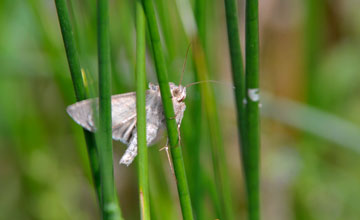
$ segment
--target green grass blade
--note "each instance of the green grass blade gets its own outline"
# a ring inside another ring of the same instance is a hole
[[[326,8],[324,0],[304,0],[305,12],[305,34],[304,41],[305,51],[304,56],[306,76],[306,96],[307,100],[310,105],[314,105],[320,101],[317,100],[316,93],[317,86],[316,78],[318,75],[318,68],[323,49],[324,35],[325,32],[324,27],[326,26],[324,20],[325,8]]]
[[[149,187],[149,178],[148,155],[146,139],[146,83],[145,60],[145,54],[146,50],[145,39],[145,17],[141,2],[138,0],[136,3],[136,97],[137,119],[138,157],[139,190],[140,201],[141,219],[146,220],[150,220],[150,210]]]
[[[261,110],[261,115],[284,124],[295,128],[304,132],[325,140],[334,143],[339,146],[360,154],[360,147],[358,143],[360,143],[360,127],[352,122],[320,109],[292,100],[281,97],[277,97],[267,93],[264,98],[264,92],[262,92],[262,102],[263,106]]]
[[[244,69],[240,42],[237,9],[237,5],[235,0],[225,0],[226,20],[227,24],[228,40],[230,53],[232,74],[233,78],[233,82],[235,87],[235,98],[237,110],[237,116],[239,135],[241,142],[241,146],[245,147],[245,130],[245,107],[244,103],[245,95],[245,88]]]
[[[246,67],[245,71],[246,75],[246,92],[247,90],[246,98],[247,102],[246,107],[246,123],[247,145],[243,152],[245,158],[244,165],[248,198],[249,219],[254,220],[260,219],[259,188],[259,150],[260,146],[259,107],[259,49],[258,16],[258,0],[246,0],[246,37],[245,41],[246,45]]]
[[[114,181],[113,155],[112,142],[111,108],[111,81],[110,58],[109,26],[108,1],[106,0],[98,0],[98,57],[99,79],[99,136],[98,149],[100,165],[101,185],[102,198],[101,201],[102,216],[104,220],[111,219],[121,219],[121,213],[118,205]]]
[[[206,0],[196,0],[195,3],[195,9],[194,7],[195,12],[195,16],[198,29],[198,35],[203,46],[204,48],[206,43],[206,14],[207,4]]]
[[[71,25],[70,20],[68,9],[65,0],[55,0],[57,12],[66,52],[68,62],[71,75],[76,97],[77,101],[80,101],[86,99],[86,94],[82,79],[81,69],[78,54],[76,48]],[[88,155],[89,156],[90,166],[98,200],[100,203],[101,194],[100,189],[100,185],[99,164],[97,154],[95,136],[94,134],[89,132],[84,129],[84,134],[86,142]]]
[[[216,192],[220,202],[215,202],[215,206],[220,203],[220,207],[217,207],[218,211],[218,218],[223,219],[234,219],[233,215],[231,194],[230,187],[229,177],[224,148],[223,142],[223,138],[221,133],[215,97],[214,98],[214,93],[208,83],[203,83],[205,84],[200,84],[201,91],[201,95],[204,100],[204,108],[209,130],[209,135],[211,142],[211,150],[214,174],[215,178]],[[200,81],[204,81],[208,80],[208,68],[207,68],[205,55],[199,42],[195,42],[194,45],[194,56],[195,66],[198,77]]]
[[[247,144],[246,125],[245,101],[245,84],[244,69],[240,42],[239,31],[238,17],[237,8],[237,4],[235,0],[225,0],[225,6],[227,27],[229,48],[231,61],[231,66],[233,81],[235,88],[234,92],[237,111],[238,132],[241,144],[240,148],[241,152],[243,167],[245,172],[253,172],[247,169],[251,159],[250,157],[249,159],[247,151],[249,147]],[[250,196],[250,191],[248,191],[248,196]],[[249,181],[248,179],[245,181]],[[249,182],[246,183],[249,184]]]
[[[56,7],[61,30],[65,47],[67,57],[71,75],[73,82],[76,97],[77,101],[86,99],[86,95],[85,90],[82,79],[81,69],[78,55],[75,44],[75,40],[73,34],[68,8],[65,0],[55,0]]]
[[[159,83],[162,99],[164,111],[168,133],[168,135],[175,173],[177,181],[177,185],[183,217],[185,219],[193,219],[193,215],[192,211],[191,202],[185,170],[181,147],[178,143],[179,142],[178,137],[177,126],[175,120],[168,78],[164,55],[162,50],[159,32],[156,20],[155,12],[152,0],[143,0],[144,9],[148,24],[151,41],[153,49],[156,71]]]

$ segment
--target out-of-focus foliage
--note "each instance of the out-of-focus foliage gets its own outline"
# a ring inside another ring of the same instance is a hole
[[[18,1],[2,0],[0,6],[0,142],[0,219],[99,219],[99,212],[95,194],[91,184],[84,138],[80,128],[66,115],[65,108],[75,100],[55,9],[54,2],[42,0]],[[260,0],[261,90],[272,94],[274,98],[283,97],[300,102],[307,108],[308,95],[312,97],[311,107],[333,115],[347,123],[356,130],[360,125],[360,61],[360,2],[355,0],[341,1],[320,1],[321,30],[315,35],[320,39],[315,64],[309,68],[306,46],[310,44],[306,27],[309,3],[301,0]],[[261,181],[262,219],[359,219],[360,213],[358,206],[360,199],[359,151],[349,149],[349,142],[335,143],[311,129],[302,128],[282,121],[265,113],[262,122]],[[216,198],[207,125],[204,115],[198,119],[200,126],[193,125],[198,109],[191,108],[199,101],[195,88],[189,87],[186,101],[187,105],[181,132],[188,179],[196,214],[201,219],[214,219]],[[135,42],[134,0],[110,1],[110,24],[112,53],[113,93],[134,91]],[[213,84],[216,94],[229,170],[234,211],[237,218],[245,216],[245,199],[237,138],[234,101],[231,88]],[[223,1],[208,1],[205,10],[205,30],[201,30],[205,41],[205,52],[211,79],[227,82],[231,79]],[[149,149],[151,213],[154,219],[179,219],[181,215],[174,181],[164,152],[158,152],[159,147],[165,145],[165,140]],[[178,84],[188,42],[175,0],[155,0],[156,7],[160,23],[170,80]],[[88,83],[96,85],[96,1],[71,1],[73,23],[82,65],[87,74]],[[129,167],[119,166],[117,162],[126,148],[123,144],[114,141],[116,183],[125,219],[139,219],[136,167],[135,163]],[[148,46],[147,72],[149,81],[155,82],[154,66]],[[194,82],[193,65],[189,57],[183,84]],[[309,113],[299,121],[317,122],[318,118]],[[328,123],[323,121],[322,134],[333,124],[330,117]],[[239,2],[242,31],[244,2]],[[200,152],[199,158],[192,157],[195,147]],[[310,95],[308,90],[310,81],[313,87]],[[339,127],[334,129],[342,130],[346,128]],[[193,181],[195,174],[197,182]]]

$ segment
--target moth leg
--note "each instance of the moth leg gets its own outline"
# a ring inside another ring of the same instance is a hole
[[[172,174],[175,175],[172,162],[170,155],[169,149],[168,145],[169,141],[167,138],[167,142],[165,146],[158,151],[160,151],[165,150],[167,155],[168,160],[171,170]]]
[[[137,136],[135,133],[131,139],[131,140],[127,149],[126,150],[126,151],[122,157],[119,163],[122,164],[126,164],[124,165],[129,166],[132,162],[136,156],[137,154]]]

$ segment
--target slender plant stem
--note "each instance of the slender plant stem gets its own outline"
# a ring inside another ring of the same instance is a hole
[[[204,108],[209,130],[211,143],[211,148],[213,167],[215,179],[215,187],[216,185],[214,204],[216,208],[217,214],[220,219],[234,219],[230,187],[230,181],[226,162],[225,149],[224,151],[223,139],[220,128],[219,119],[215,97],[210,85],[206,84],[200,85],[202,98],[203,96],[205,108]],[[204,51],[206,50],[206,21],[207,2],[204,0],[198,0],[195,4],[196,20],[198,28],[198,36],[194,41],[194,60],[196,73],[200,81],[204,81],[208,80],[209,71]]]
[[[245,84],[244,69],[241,49],[238,25],[237,5],[235,0],[225,0],[226,20],[227,24],[228,40],[230,53],[232,74],[233,78],[233,82],[235,87],[235,98],[237,110],[238,131],[241,143],[241,149],[244,149],[246,146],[245,133],[246,129],[245,118],[245,107],[244,103],[245,95]],[[242,160],[247,160],[247,158],[243,157]]]
[[[318,66],[319,60],[322,54],[321,53],[323,47],[324,19],[324,11],[325,5],[324,0],[306,0],[304,2],[306,14],[305,19],[305,56],[306,84],[306,96],[307,100],[310,105],[315,105],[319,102],[316,99],[316,91],[317,87],[316,78],[318,70]]]
[[[98,57],[99,79],[99,146],[98,150],[100,163],[101,187],[102,197],[101,201],[102,215],[103,219],[121,219],[121,213],[118,205],[114,183],[112,142],[111,107],[111,87],[110,52],[108,12],[108,0],[98,0]]]
[[[247,130],[246,124],[246,120],[245,103],[244,104],[245,96],[245,88],[244,69],[241,50],[239,32],[237,5],[235,0],[225,0],[226,19],[227,23],[228,39],[231,61],[233,81],[235,88],[235,98],[237,110],[238,131],[240,139],[241,147],[240,147],[244,172],[245,174],[247,189],[247,195],[249,203],[249,213],[250,219],[258,214],[250,213],[253,208],[253,199],[250,200],[250,198],[254,198],[257,197],[256,192],[257,189],[249,190],[249,186],[254,184],[250,178],[252,172],[259,172],[256,170],[252,170],[253,168],[258,169],[257,167],[253,167],[250,165],[255,156],[255,161],[258,161],[258,153],[254,147],[248,145],[246,132]],[[256,68],[252,66],[248,68]],[[256,121],[250,123],[257,123]],[[252,153],[249,155],[250,150]],[[254,65],[258,65],[255,62]],[[253,149],[249,149],[250,146]],[[259,146],[254,146],[257,148]]]
[[[64,43],[65,48],[70,71],[74,88],[77,101],[80,101],[86,99],[86,94],[84,86],[82,79],[81,69],[77,50],[76,49],[75,42],[74,38],[68,10],[65,0],[55,0],[56,7],[59,21]],[[94,183],[98,200],[100,204],[101,195],[99,165],[96,147],[95,134],[91,133],[84,129],[84,134],[86,142],[92,176]]]
[[[145,60],[145,53],[146,49],[145,42],[145,17],[142,5],[140,0],[136,1],[136,85],[137,83],[136,92],[137,123],[138,163],[139,185],[140,206],[141,214],[141,219],[146,220],[150,220],[150,210],[149,187],[149,177],[148,156],[146,138],[146,83]]]
[[[157,75],[159,83],[162,100],[168,133],[168,135],[175,174],[177,182],[178,193],[179,195],[182,213],[185,220],[189,219],[193,219],[193,215],[192,211],[191,202],[185,170],[181,147],[178,143],[179,143],[179,135],[177,131],[177,126],[174,115],[174,111],[172,102],[165,60],[161,45],[160,36],[156,20],[155,12],[152,0],[142,0],[144,7],[144,9],[148,24],[151,41],[153,48],[154,57]]]
[[[223,144],[223,140],[220,129],[218,114],[214,94],[209,84],[204,83],[200,85],[201,90],[201,94],[204,100],[204,107],[210,135],[212,159],[215,179],[215,183],[217,192],[217,196],[220,201],[220,207],[217,207],[218,211],[218,218],[223,219],[234,219],[232,209],[232,203],[229,179],[228,171],[226,163],[226,158]],[[200,81],[204,81],[208,80],[207,75],[208,71],[207,68],[205,55],[198,40],[194,44],[194,58],[196,70]]]
[[[195,16],[198,29],[198,35],[203,48],[205,48],[206,40],[206,17],[207,1],[205,0],[196,0],[195,3]]]
[[[246,180],[246,184],[248,195],[248,201],[249,219],[254,220],[260,219],[259,188],[259,150],[260,146],[259,105],[259,45],[258,22],[258,0],[246,0],[246,37],[245,41],[246,45],[246,67],[245,71],[246,75],[246,92],[247,90],[246,98],[247,102],[246,107],[246,118],[245,116],[246,123],[247,145],[246,150],[243,151],[244,155],[247,159],[244,163],[244,167]]]
[[[86,95],[85,90],[82,79],[81,69],[77,50],[76,49],[75,42],[68,9],[67,5],[65,0],[55,0],[56,7],[61,30],[62,34],[70,71],[73,82],[76,98],[78,100],[82,100],[86,99]]]

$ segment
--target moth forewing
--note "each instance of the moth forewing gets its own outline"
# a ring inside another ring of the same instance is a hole
[[[89,100],[84,100],[73,104],[67,107],[67,112],[74,121],[81,126],[87,130],[90,131],[94,132],[96,130],[95,125],[93,118],[93,114],[92,103],[96,100],[92,99],[87,99]]]

